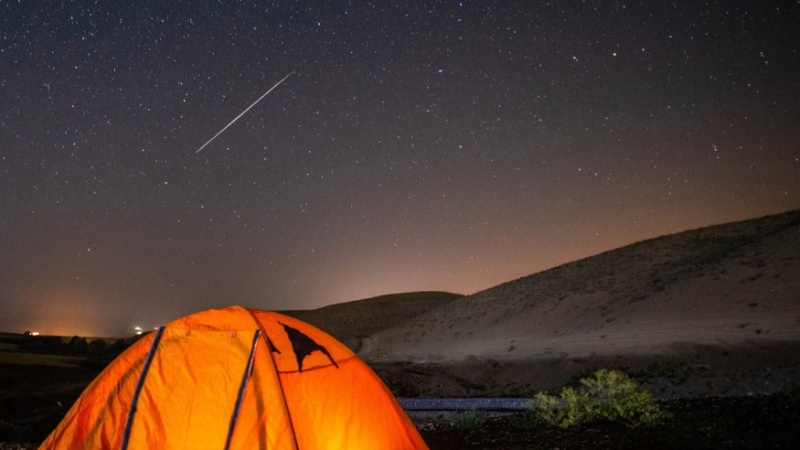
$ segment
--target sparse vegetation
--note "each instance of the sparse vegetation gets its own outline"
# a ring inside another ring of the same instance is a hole
[[[631,427],[657,424],[669,416],[653,401],[649,392],[639,388],[635,382],[622,372],[617,370],[600,369],[591,376],[580,380],[581,386],[577,389],[566,387],[561,391],[560,398],[546,393],[537,393],[536,400],[526,404],[540,421],[548,425],[566,428],[586,423],[601,421],[619,422]]]
[[[593,449],[604,448],[647,449],[651,448],[670,449],[718,448],[735,449],[770,448],[795,448],[799,438],[797,424],[800,419],[800,404],[789,392],[770,396],[716,397],[669,400],[662,407],[674,414],[667,424],[653,426],[630,428],[609,422],[569,428],[543,427],[531,410],[492,418],[477,432],[465,432],[449,424],[423,423],[420,430],[431,450],[472,448],[503,450]]]

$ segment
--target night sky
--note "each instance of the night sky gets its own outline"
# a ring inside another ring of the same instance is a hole
[[[235,304],[266,309],[302,309],[396,292],[442,290],[466,294],[640,240],[689,229],[800,208],[800,4],[796,1],[537,1],[126,2],[42,1],[0,2],[0,331],[113,336],[132,334],[134,324],[149,328],[198,310]],[[197,149],[291,71],[295,73],[199,153]]]

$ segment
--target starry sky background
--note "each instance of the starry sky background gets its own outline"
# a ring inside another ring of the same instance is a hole
[[[302,309],[396,292],[442,290],[466,294],[640,240],[699,227],[800,208],[800,32],[800,4],[795,1],[467,1],[193,2],[0,2],[0,330],[114,336],[131,334],[133,325],[152,327],[197,310],[233,304],[269,309]],[[293,75],[198,154],[196,150],[285,75]]]

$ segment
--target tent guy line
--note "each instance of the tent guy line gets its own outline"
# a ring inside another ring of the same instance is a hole
[[[242,112],[223,128],[204,144],[200,148],[196,150],[195,154],[199,153],[203,149],[240,118],[265,97],[269,94],[281,84],[290,76],[295,72],[292,71],[279,81],[259,98],[247,108]]]

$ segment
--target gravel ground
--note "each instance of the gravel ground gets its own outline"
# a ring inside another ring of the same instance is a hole
[[[5,442],[0,442],[0,450],[33,450],[37,449],[38,445],[33,443],[27,443]]]

